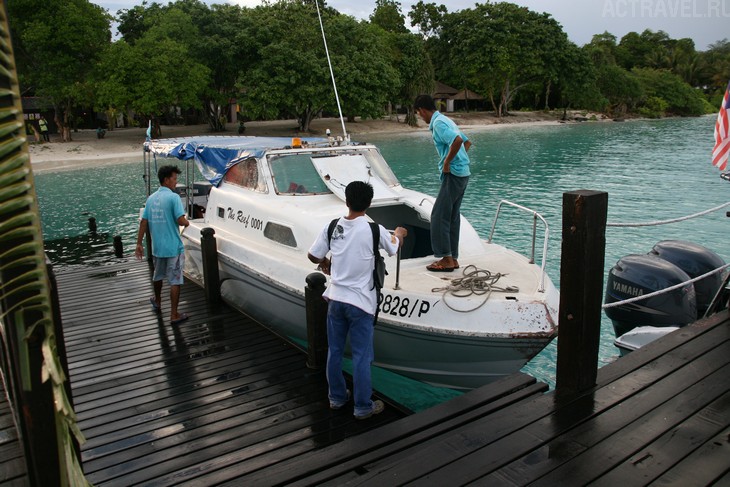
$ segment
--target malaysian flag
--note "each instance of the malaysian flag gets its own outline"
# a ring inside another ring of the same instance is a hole
[[[730,152],[730,132],[729,128],[730,102],[730,82],[724,96],[715,126],[714,134],[715,140],[715,145],[712,154],[712,164],[717,167],[722,171],[726,169]]]

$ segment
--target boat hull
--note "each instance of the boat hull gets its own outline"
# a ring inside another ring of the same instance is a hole
[[[426,327],[394,322],[384,305],[374,332],[375,365],[398,374],[436,386],[464,390],[476,388],[518,371],[554,338],[555,328],[546,329],[543,333],[518,334],[510,333],[489,335],[476,333],[460,333],[440,331],[434,327]],[[298,346],[305,346],[307,333],[303,278],[301,289],[291,288],[265,274],[257,272],[219,253],[219,268],[222,298],[228,303],[266,326],[279,335]],[[200,248],[197,243],[186,239],[186,275],[201,285],[204,279]],[[417,314],[422,310],[414,306],[409,313]]]

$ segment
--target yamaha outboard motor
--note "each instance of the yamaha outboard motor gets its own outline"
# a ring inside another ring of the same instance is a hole
[[[719,255],[703,246],[692,242],[679,240],[665,240],[656,244],[650,252],[650,254],[672,263],[681,269],[692,279],[726,265],[724,261]],[[719,272],[700,280],[694,283],[697,306],[697,318],[702,318],[724,281],[725,272]]]
[[[617,338],[637,326],[683,326],[695,321],[697,317],[697,307],[694,286],[690,283],[678,289],[652,297],[616,307],[605,309],[606,314],[612,321]],[[632,254],[621,258],[609,273],[606,289],[605,303],[607,304],[655,292],[689,280],[688,274],[672,263],[653,255]]]

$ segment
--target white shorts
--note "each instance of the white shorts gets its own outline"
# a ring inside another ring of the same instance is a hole
[[[154,273],[152,280],[155,281],[160,281],[167,278],[169,285],[182,285],[184,280],[183,274],[184,262],[184,252],[175,257],[158,258],[153,256]]]

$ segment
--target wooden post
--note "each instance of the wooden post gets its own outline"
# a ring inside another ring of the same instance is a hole
[[[328,304],[322,296],[325,290],[326,278],[323,273],[315,272],[310,274],[306,277],[305,298],[307,328],[307,367],[314,369],[319,369],[326,365],[327,353],[328,348],[326,322],[327,318]]]
[[[596,383],[603,289],[605,251],[605,236],[608,200],[608,193],[588,190],[579,190],[563,194],[563,216],[560,282],[560,297],[556,391],[560,395],[580,392],[592,388]]]
[[[119,258],[123,257],[123,246],[121,236],[114,236],[113,239],[113,244],[114,252],[116,257]]]
[[[217,246],[213,228],[208,227],[201,229],[201,249],[203,265],[204,285],[206,299],[209,304],[215,304],[219,303],[221,299],[220,292],[220,281],[219,274]]]
[[[89,230],[91,234],[95,234],[97,231],[97,225],[96,220],[93,216],[88,219],[88,224]]]

